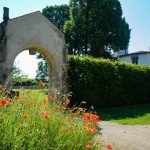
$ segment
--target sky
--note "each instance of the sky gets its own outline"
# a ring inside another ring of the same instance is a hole
[[[123,14],[130,27],[131,31],[131,36],[129,46],[129,53],[137,51],[146,50],[150,50],[150,18],[149,20],[150,12],[150,0],[120,0],[122,6]],[[10,12],[10,18],[14,18],[22,15],[36,11],[40,11],[47,6],[52,5],[68,4],[70,0],[0,0],[0,22],[2,21],[3,13],[3,7],[8,7]],[[18,65],[25,73],[30,75],[29,76],[30,78],[34,78],[36,74],[35,70],[37,69],[37,65],[38,61],[36,60],[35,56],[30,56],[29,57],[28,52],[23,52],[17,56],[16,61]],[[32,66],[33,67],[29,68],[31,65],[27,65],[27,63],[32,64]]]
[[[128,23],[130,27],[131,31],[131,36],[129,46],[129,52],[139,51],[144,50],[150,50],[150,14],[150,0],[120,0],[122,7],[123,12],[123,16],[125,16],[126,20]]]

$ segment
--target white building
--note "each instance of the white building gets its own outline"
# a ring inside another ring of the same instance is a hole
[[[150,51],[137,51],[139,52],[135,52],[127,54],[119,55],[118,58],[119,61],[131,63],[136,64],[146,65],[150,65]]]

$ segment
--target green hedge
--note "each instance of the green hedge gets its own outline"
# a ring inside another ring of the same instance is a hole
[[[14,82],[14,86],[39,86],[39,82],[34,79],[24,78],[18,78],[13,81]],[[47,83],[46,84],[47,86]]]
[[[73,93],[72,97],[75,103],[79,103],[83,100],[88,102],[88,104],[97,107],[107,107],[127,105],[135,104],[146,103],[150,102],[150,67],[140,66],[141,65],[136,65],[114,61],[103,59],[97,59],[89,57],[69,56],[68,78],[69,90]]]

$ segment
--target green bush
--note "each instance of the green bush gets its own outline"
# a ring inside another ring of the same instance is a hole
[[[24,78],[18,78],[14,80],[14,86],[39,86],[39,82],[34,79]],[[47,84],[49,83],[45,83],[45,86],[49,85]]]
[[[96,107],[108,107],[126,105],[145,103],[146,103],[150,102],[150,67],[140,66],[141,65],[136,65],[114,61],[103,59],[98,59],[90,57],[69,56],[68,79],[69,89],[73,94],[72,98],[77,101],[74,102],[76,103],[80,103],[80,100],[85,100],[89,103],[88,104],[92,105]]]

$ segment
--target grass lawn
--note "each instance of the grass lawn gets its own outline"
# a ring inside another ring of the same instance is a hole
[[[122,124],[129,124],[133,125],[138,124],[150,124],[150,104],[147,104],[143,105],[129,106],[123,107],[113,108],[97,109],[97,113],[98,113],[101,119],[102,120],[114,122]]]

